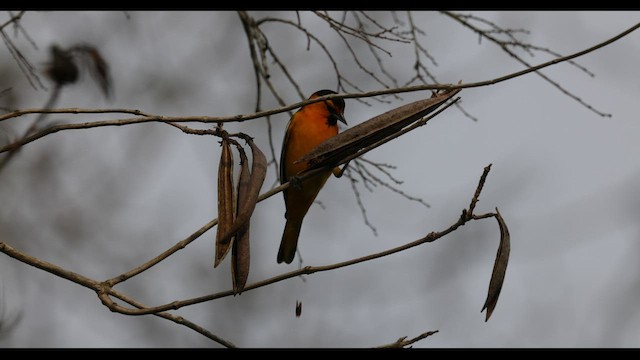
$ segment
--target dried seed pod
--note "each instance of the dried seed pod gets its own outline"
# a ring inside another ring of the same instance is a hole
[[[504,220],[496,207],[496,212],[495,217],[498,222],[500,230],[500,241],[490,281],[487,297],[484,305],[481,311],[487,310],[485,321],[488,321],[497,303],[504,280],[508,263],[510,251],[510,237],[508,229]]]
[[[337,165],[339,161],[349,155],[354,154],[364,148],[390,136],[435,110],[459,92],[460,89],[440,93],[432,97],[404,105],[377,116],[344,131],[320,144],[296,162],[308,162],[309,166],[304,172],[323,167]]]
[[[235,214],[234,204],[233,163],[233,155],[230,146],[230,142],[228,138],[223,138],[222,143],[222,149],[218,173],[218,221],[216,239],[216,246],[214,267],[217,267],[224,258],[230,249],[231,237],[225,238],[225,234],[228,234],[233,225]]]
[[[256,205],[260,190],[265,179],[267,168],[267,160],[263,153],[249,137],[245,137],[252,150],[253,159],[247,195],[245,201],[239,203],[239,210],[234,224],[224,236],[221,240],[223,243],[229,241],[249,220],[252,215]]]
[[[235,233],[235,241],[233,241],[232,250],[231,266],[233,289],[234,293],[240,294],[244,288],[248,277],[250,265],[250,221],[248,221]],[[241,169],[237,186],[237,204],[236,209],[240,210],[242,204],[246,203],[250,185],[250,179],[251,175],[248,163],[248,159],[244,150],[240,145],[236,145],[240,153]],[[235,220],[238,221],[238,216]]]

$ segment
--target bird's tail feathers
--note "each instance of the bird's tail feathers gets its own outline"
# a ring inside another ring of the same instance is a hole
[[[302,222],[295,222],[287,220],[284,231],[277,257],[277,262],[279,263],[286,262],[288,265],[292,262],[295,256],[298,240],[300,234]]]

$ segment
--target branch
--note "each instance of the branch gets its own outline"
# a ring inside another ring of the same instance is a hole
[[[105,287],[97,281],[80,274],[65,269],[53,264],[25,254],[5,243],[0,241],[0,252],[4,253],[9,256],[19,261],[53,274],[62,278],[73,282],[97,292],[99,296],[102,300]],[[162,312],[154,314],[155,315],[169,320],[192,329],[226,347],[236,347],[232,343],[215,335],[207,330],[188,320],[182,317]],[[112,289],[109,289],[109,294],[118,298],[138,308],[145,308],[142,304],[127,296]]]
[[[148,307],[127,296],[113,289],[111,284],[123,281],[144,271],[195,239],[215,224],[214,220],[189,237],[148,263],[118,277],[101,283],[97,281],[47,262],[27,255],[0,241],[0,251],[18,260],[88,288],[96,291],[102,303],[112,311],[130,315],[137,315],[152,314],[172,321],[187,327],[227,347],[234,347],[232,343],[220,338],[203,328],[181,317],[166,313],[167,310],[175,310],[182,307],[234,295],[234,290],[224,291],[219,293],[181,301],[177,301],[164,305],[153,307]],[[472,213],[491,166],[490,164],[484,170],[468,209],[464,209],[458,221],[445,230],[438,232],[431,232],[427,236],[404,245],[358,258],[325,266],[307,267],[267,279],[245,287],[244,292],[294,277],[332,270],[357,264],[390,255],[428,242],[432,242],[452,232],[469,221],[497,216],[492,213],[476,216]],[[391,346],[407,346],[432,334],[425,333],[413,339],[406,341],[403,337]],[[136,309],[122,307],[113,301],[111,295],[133,305]],[[259,200],[265,199],[286,187],[287,183],[262,195]],[[313,176],[314,170],[303,176]]]
[[[0,122],[9,119],[22,116],[22,115],[47,113],[52,114],[82,114],[113,113],[130,114],[147,117],[155,117],[160,116],[147,113],[134,109],[95,109],[73,108],[62,108],[58,109],[44,108],[35,108],[33,109],[27,109],[17,110],[0,116]]]
[[[0,148],[0,153],[5,152],[24,145],[50,134],[65,130],[74,130],[108,126],[120,126],[152,122],[194,122],[207,123],[240,122],[255,119],[288,111],[313,103],[332,99],[345,98],[362,98],[427,90],[449,90],[480,87],[495,84],[539,70],[543,68],[579,57],[599,49],[612,43],[640,28],[640,22],[625,31],[605,41],[586,49],[565,57],[557,58],[523,70],[490,80],[464,84],[430,84],[349,94],[332,94],[302,101],[282,107],[246,115],[238,115],[223,117],[197,116],[178,117],[153,115],[146,116],[138,110],[123,109],[119,110],[72,109],[33,109],[14,112],[0,116],[0,121],[30,113],[50,112],[55,113],[88,113],[111,112],[134,113],[139,114],[143,118],[135,118],[57,125],[44,129],[25,138]]]
[[[46,118],[48,114],[46,113],[40,113],[27,129],[21,137],[24,138],[36,130],[37,126],[39,126]],[[53,107],[61,93],[61,86],[56,86],[51,93],[47,101],[44,106],[44,108],[49,108]],[[18,147],[7,153],[5,157],[0,160],[0,174],[5,167],[6,167],[8,163],[17,153],[20,148]]]
[[[440,331],[437,330],[433,331],[429,331],[421,334],[414,338],[407,340],[406,341],[407,336],[399,338],[396,342],[384,345],[379,346],[376,348],[403,348],[413,344],[414,343],[435,334],[439,332]]]
[[[204,225],[184,239],[180,241],[173,246],[157,256],[141,265],[134,268],[124,273],[105,281],[106,285],[111,287],[117,284],[127,280],[147,270],[156,265],[174,253],[184,248],[214,226],[217,225],[218,219],[216,218]],[[291,185],[289,181],[262,194],[258,197],[257,202],[260,202],[286,189]],[[324,169],[317,169],[304,174],[298,178],[302,180],[312,176],[323,170]]]
[[[42,83],[33,65],[28,61],[24,55],[5,33],[4,28],[10,24],[16,25],[16,29],[20,29],[32,46],[37,49],[33,41],[19,25],[19,20],[25,12],[23,11],[12,17],[0,27],[0,35],[5,45],[16,62],[20,70],[25,76],[33,89],[38,90],[38,87],[42,89],[47,89]]]
[[[243,292],[245,292],[302,275],[306,275],[333,270],[373,260],[403,251],[426,243],[433,242],[447,235],[468,222],[474,220],[478,220],[495,217],[496,213],[490,213],[479,215],[475,215],[468,209],[463,209],[461,215],[456,222],[444,230],[437,232],[432,232],[421,238],[403,245],[380,252],[349,260],[329,265],[319,266],[307,266],[303,268],[276,276],[244,287]],[[234,290],[229,290],[194,298],[177,301],[153,307],[141,309],[132,309],[123,307],[113,303],[105,304],[113,311],[129,315],[143,315],[172,310],[176,310],[183,307],[210,301],[221,298],[235,295]],[[477,195],[480,193],[487,175],[490,171],[491,165],[485,167],[477,188],[471,201],[470,208],[474,208],[478,199]],[[110,293],[109,288],[105,292]]]
[[[13,16],[8,20],[4,23],[0,25],[0,31],[5,30],[3,29],[13,23],[15,23],[20,20],[22,16],[27,12],[25,11],[20,11],[19,13]]]
[[[127,272],[106,281],[109,286],[113,286],[145,271],[154,266],[174,253],[182,249],[217,224],[217,219],[214,219],[209,222],[183,240],[161,254],[145,263]],[[332,167],[347,163],[384,144],[389,141],[398,137],[416,128],[424,125],[431,119],[439,114],[457,101],[458,98],[439,109],[433,113],[398,132],[367,146],[337,162],[337,163],[330,166]],[[375,235],[377,232],[375,228],[368,220],[366,216],[366,211],[361,201],[359,193],[354,183],[355,179],[350,176],[346,176],[350,179],[352,187],[366,224],[371,228]],[[291,182],[287,182],[266,192],[259,196],[256,203],[266,199],[275,194],[286,189]],[[200,135],[207,134],[215,135],[217,130],[192,130],[177,124],[169,123],[186,133],[195,133]],[[325,171],[323,167],[318,167],[297,177],[301,181],[321,171]],[[378,179],[378,182],[412,200],[421,202],[428,207],[421,199],[413,198]],[[227,136],[237,136],[243,138],[249,137],[245,134],[239,133],[237,134],[230,134]],[[471,203],[474,204],[479,194],[478,192]],[[367,180],[363,175],[363,181]]]
[[[356,199],[357,204],[360,209],[365,225],[370,228],[375,236],[377,236],[377,230],[373,224],[369,220],[367,216],[366,209],[362,201],[360,193],[357,188],[355,184],[356,184],[357,180],[350,175],[351,169],[347,169],[345,176],[350,182],[351,187]],[[366,183],[365,181],[364,186],[367,187]],[[367,179],[363,177],[366,182]]]
[[[599,111],[588,104],[581,99],[564,88],[558,83],[538,71],[544,67],[539,65],[533,67],[519,56],[509,49],[505,43],[488,34],[487,32],[479,29],[463,19],[460,15],[445,11],[444,14],[468,28],[498,45],[508,54],[519,62],[527,67],[526,71],[529,72],[534,71],[541,77],[566,95],[575,100],[588,109],[603,117],[611,117],[611,114],[606,114]],[[566,57],[560,57],[541,65],[558,63],[560,62],[567,61],[607,45],[625,36],[640,27],[640,22],[624,32],[604,42],[590,48]]]
[[[169,320],[173,322],[187,327],[222,345],[228,348],[235,348],[236,346],[232,343],[214,334],[202,327],[190,321],[183,317],[164,312],[153,314],[154,315]],[[126,302],[138,308],[145,308],[146,306],[132,298],[125,295],[112,289],[109,289],[109,294]],[[101,291],[102,292],[98,292],[98,296],[104,304],[113,303],[113,301]]]
[[[35,267],[90,289],[95,291],[99,291],[99,283],[96,281],[80,274],[67,270],[53,264],[25,254],[5,243],[0,241],[0,252],[4,253],[9,256],[19,261]]]

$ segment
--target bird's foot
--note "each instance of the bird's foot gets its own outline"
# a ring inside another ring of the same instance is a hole
[[[299,190],[302,190],[302,181],[300,178],[300,177],[295,176],[291,176],[289,179],[290,185],[295,188]]]

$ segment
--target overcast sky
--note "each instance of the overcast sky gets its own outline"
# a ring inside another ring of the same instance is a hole
[[[440,331],[414,347],[634,347],[640,342],[640,270],[637,259],[640,251],[640,124],[636,109],[640,98],[640,35],[637,31],[619,41],[576,60],[596,77],[563,62],[542,71],[594,108],[613,117],[601,117],[559,91],[534,73],[491,86],[462,90],[462,105],[478,122],[452,107],[423,127],[365,155],[368,159],[397,166],[392,175],[405,182],[398,188],[431,204],[429,209],[379,186],[371,193],[360,186],[361,198],[377,236],[366,226],[348,179],[330,179],[305,219],[299,245],[306,266],[335,263],[401,245],[452,225],[469,202],[485,165],[493,164],[476,211],[481,214],[499,208],[511,232],[511,256],[502,293],[491,320],[484,322],[483,305],[500,236],[495,219],[472,222],[436,242],[351,267],[289,280],[231,297],[184,308],[176,312],[241,347],[365,347],[381,345],[432,330]],[[98,280],[111,278],[161,253],[216,216],[216,174],[220,152],[217,137],[187,135],[162,123],[59,132],[27,145],[0,175],[0,240],[34,256]],[[114,98],[106,101],[88,77],[63,92],[56,107],[131,108],[162,115],[200,115],[221,116],[252,113],[255,108],[255,80],[244,31],[236,12],[27,12],[20,23],[37,47],[10,27],[5,31],[35,67],[42,70],[53,42],[65,47],[82,42],[96,46],[108,61],[114,81]],[[0,254],[0,347],[218,347],[216,343],[191,330],[154,316],[130,317],[109,312],[92,291]],[[522,66],[494,45],[439,13],[418,13],[413,20],[426,33],[420,39],[438,63],[429,67],[442,83],[484,81],[521,70]],[[116,287],[150,306],[231,289],[229,260],[213,269],[214,231],[210,231],[152,270]],[[474,13],[504,27],[530,30],[520,39],[565,55],[585,49],[620,33],[640,21],[640,12],[486,12]],[[315,43],[306,51],[307,38],[284,24],[265,25],[265,33],[305,95],[337,85],[331,64]],[[275,263],[284,223],[284,204],[279,194],[257,205],[252,222],[250,284],[299,267]],[[0,98],[0,106],[13,109],[43,107],[50,92],[31,88],[5,46],[0,49],[0,89],[13,88]],[[329,45],[345,74],[365,91],[383,88],[359,69],[335,32],[312,14],[301,13],[301,22]],[[428,91],[363,104],[347,98],[345,116],[350,126],[410,101],[430,96]],[[413,76],[414,48],[408,45],[381,42],[394,56],[383,60],[401,83]],[[251,134],[266,153],[270,147],[264,118],[227,127]],[[52,115],[48,121],[79,122],[129,117],[128,115]],[[289,104],[301,100],[272,63],[273,79]],[[0,142],[33,119],[27,116],[0,123]],[[281,114],[272,118],[277,155],[289,115]],[[297,22],[295,13],[249,13],[255,17],[278,16]],[[373,70],[378,68],[367,47],[355,44]],[[547,61],[549,56],[520,54],[533,65]],[[275,182],[275,170],[270,167],[263,191]],[[392,24],[391,15],[374,13],[381,23]],[[278,104],[264,91],[264,109]],[[295,318],[296,301],[302,301],[302,317]]]

